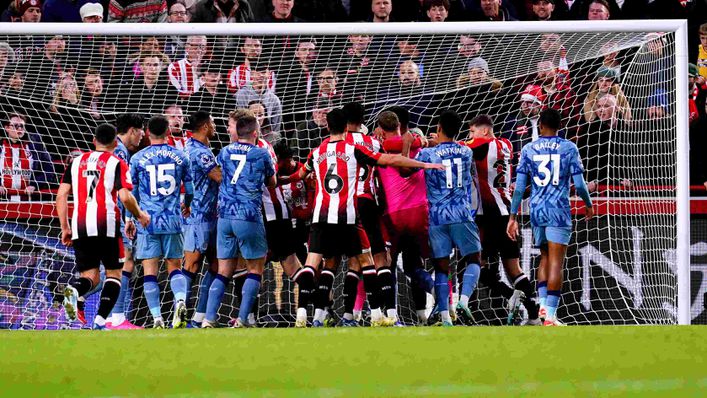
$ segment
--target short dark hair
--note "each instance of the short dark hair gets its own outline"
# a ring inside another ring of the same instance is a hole
[[[265,57],[262,57],[255,60],[251,60],[250,63],[250,71],[260,72],[263,73],[270,69],[268,62],[263,58]]]
[[[279,140],[273,147],[275,153],[277,158],[281,160],[288,159],[293,157],[293,152],[291,148],[287,144],[286,140]]]
[[[136,113],[125,113],[117,116],[116,123],[117,134],[122,135],[127,133],[130,128],[134,128],[138,129],[144,127],[144,121],[142,116]]]
[[[388,132],[394,131],[398,129],[400,125],[398,118],[396,114],[390,111],[383,111],[378,115],[377,122],[381,129]]]
[[[607,10],[611,11],[611,8],[606,0],[591,0],[589,3],[590,6],[593,3],[597,3],[603,5]]]
[[[202,109],[195,111],[191,116],[190,119],[192,131],[198,131],[211,121],[211,117],[210,113]]]
[[[147,124],[147,127],[150,135],[159,138],[165,136],[167,132],[169,127],[169,123],[165,116],[161,115],[151,116]]]
[[[423,5],[423,11],[427,12],[427,11],[433,7],[441,6],[445,8],[448,12],[450,8],[450,4],[449,0],[424,0]]]
[[[347,122],[346,114],[339,107],[328,112],[326,119],[328,128],[330,134],[340,134],[344,132],[346,128]]]
[[[560,130],[562,117],[559,111],[551,108],[548,108],[540,112],[539,121],[540,125],[544,126],[554,131]]]
[[[470,121],[469,126],[489,126],[493,128],[494,123],[493,119],[490,115],[486,114],[482,114],[475,117]]]
[[[408,110],[404,107],[398,105],[394,105],[386,109],[386,110],[394,113],[398,118],[399,122],[401,128],[408,128],[410,120],[410,115]]]
[[[111,145],[116,139],[116,128],[111,124],[104,123],[96,127],[95,131],[94,136],[97,142],[102,145]]]
[[[450,138],[454,138],[460,133],[462,125],[462,120],[458,114],[452,110],[444,110],[440,115],[438,119],[438,123],[441,128],[444,135]]]
[[[256,118],[252,115],[244,115],[238,119],[236,123],[237,133],[239,137],[248,138],[252,136],[252,134],[258,130],[258,123]]]
[[[358,102],[349,102],[342,107],[342,109],[346,115],[347,123],[358,124],[363,124],[365,111],[363,105]]]
[[[6,126],[10,124],[12,118],[19,118],[25,122],[26,124],[27,120],[26,116],[16,112],[11,112],[6,115],[6,117],[4,121],[4,125]]]

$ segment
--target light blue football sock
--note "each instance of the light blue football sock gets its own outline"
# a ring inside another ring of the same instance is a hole
[[[161,319],[160,296],[159,298],[160,292],[159,287],[156,276],[150,275],[144,275],[143,289],[148,305],[149,310],[154,320],[155,319]]]
[[[449,292],[448,273],[444,273],[440,271],[435,271],[434,287],[437,310],[441,312],[449,310]]]
[[[170,287],[174,296],[175,305],[180,300],[185,301],[186,297],[186,279],[180,270],[175,270],[170,273],[169,277]]]
[[[217,274],[213,280],[209,289],[208,298],[206,309],[206,320],[213,323],[217,321],[219,308],[225,291],[225,288],[229,282],[229,278],[219,274]]]
[[[466,296],[470,298],[478,282],[480,274],[480,268],[479,264],[473,263],[469,263],[466,267],[463,277],[462,285],[461,290],[461,294]]]
[[[556,319],[556,314],[558,306],[560,301],[561,291],[553,290],[547,292],[546,308],[547,312],[547,319]]]
[[[119,295],[111,313],[114,314],[124,314],[125,310],[125,305],[126,297],[130,289],[129,284],[132,273],[126,271],[122,271],[121,278],[121,287]]]
[[[209,290],[213,280],[214,280],[216,274],[209,269],[202,278],[200,283],[198,299],[197,300],[196,313],[205,313],[207,308],[207,304],[209,295]]]
[[[239,311],[239,318],[245,323],[257,296],[260,288],[261,279],[262,279],[261,275],[249,273],[244,282],[242,290],[242,300]]]

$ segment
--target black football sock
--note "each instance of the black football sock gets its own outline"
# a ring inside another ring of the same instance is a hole
[[[370,309],[380,309],[380,301],[377,274],[374,266],[367,266],[362,269],[362,274],[366,296]]]
[[[396,308],[395,303],[395,294],[396,294],[393,275],[390,267],[383,267],[377,270],[377,279],[379,287],[381,301],[387,310],[394,309]]]
[[[358,291],[358,284],[360,280],[360,276],[359,273],[352,271],[348,271],[346,275],[344,283],[344,288],[343,292],[344,298],[344,317],[350,316],[353,320],[353,313],[355,305],[357,295]]]
[[[94,286],[93,282],[89,279],[84,277],[80,277],[79,279],[73,281],[71,284],[77,291],[79,297],[82,297],[91,290]]]
[[[298,308],[306,308],[312,301],[312,297],[315,290],[315,283],[314,279],[315,271],[311,266],[306,266],[299,269],[292,278],[294,282],[298,284],[299,288]]]
[[[121,287],[121,281],[115,278],[109,277],[105,279],[100,298],[100,303],[98,308],[97,315],[103,318],[103,322],[109,316],[119,296]]]
[[[317,285],[315,293],[314,302],[315,309],[319,309],[323,310],[327,307],[329,303],[329,299],[335,276],[333,272],[326,269],[321,271]]]

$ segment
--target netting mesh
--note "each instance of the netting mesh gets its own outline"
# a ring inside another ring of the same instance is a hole
[[[102,122],[113,122],[119,113],[167,114],[175,142],[189,134],[188,114],[202,108],[211,112],[217,123],[216,152],[228,143],[227,114],[238,107],[250,108],[260,117],[262,137],[274,144],[283,139],[301,161],[326,135],[325,112],[346,102],[359,101],[366,107],[366,126],[373,132],[376,114],[390,105],[402,105],[411,112],[411,126],[423,135],[434,131],[434,116],[447,107],[456,111],[467,121],[482,113],[494,118],[496,135],[510,139],[515,153],[538,136],[537,114],[544,107],[556,108],[563,114],[563,134],[578,143],[599,215],[592,222],[577,221],[567,261],[559,318],[570,323],[673,323],[676,319],[675,214],[676,156],[675,55],[674,34],[649,32],[605,33],[429,35],[423,36],[398,35],[276,36],[7,36],[0,38],[0,107],[4,117],[0,236],[0,328],[54,328],[78,326],[67,324],[60,309],[60,288],[73,276],[73,253],[58,242],[59,229],[53,208],[54,193],[69,158],[91,148],[93,128]],[[264,326],[293,325],[297,290],[277,263],[267,263],[257,316]],[[506,318],[505,300],[482,284],[472,300],[475,320],[481,324],[502,324]],[[141,270],[138,263],[131,282],[129,316],[137,325],[151,322],[142,293]],[[405,324],[417,322],[405,275],[398,273],[398,308]],[[531,247],[530,229],[524,228],[521,264],[527,274],[533,275],[539,252]],[[221,308],[222,322],[234,313],[238,304],[232,290],[228,290]],[[171,311],[172,299],[163,270],[160,277],[164,315]],[[335,286],[335,312],[340,315],[343,272],[339,272]],[[197,296],[198,282],[194,281],[192,300]],[[95,303],[88,301],[89,318]]]

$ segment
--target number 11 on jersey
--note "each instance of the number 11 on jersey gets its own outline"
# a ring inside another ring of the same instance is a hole
[[[456,187],[463,187],[462,174],[462,158],[454,158],[452,159],[446,159],[442,160],[442,164],[445,166],[446,180],[446,188],[453,188],[454,186],[453,180],[452,163],[456,166],[456,176],[457,178]]]

